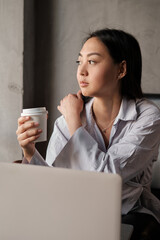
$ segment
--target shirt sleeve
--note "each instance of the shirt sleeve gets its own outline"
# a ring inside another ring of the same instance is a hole
[[[24,157],[23,156],[22,163],[23,164],[29,164],[36,165],[49,166],[38,151],[36,149],[35,152],[30,162]]]
[[[70,138],[70,136],[66,122],[63,116],[61,116],[55,121],[53,133],[52,134],[47,148],[46,161],[49,166],[52,166],[56,158],[62,150],[69,140]]]
[[[111,145],[106,152],[100,150],[97,143],[91,135],[82,127],[77,130],[61,152],[56,159],[54,165],[58,167],[75,168],[84,170],[95,171],[101,171],[109,173],[117,173],[121,175],[124,183],[130,180],[136,176],[144,169],[148,166],[158,154],[158,149],[160,141],[160,114],[158,108],[157,111],[151,112],[146,110],[132,123],[130,129],[127,129],[123,137],[116,143]]]
[[[40,153],[36,150],[30,162],[30,163],[26,160],[28,159],[23,158],[22,163],[26,164],[41,165],[46,166],[50,166],[52,167],[55,160],[57,156],[62,150],[68,141],[70,137],[70,135],[67,127],[66,122],[63,116],[61,116],[55,121],[53,133],[52,133],[47,149],[46,160],[42,157]]]
[[[38,151],[36,150],[30,162],[30,164],[36,165],[49,166]]]

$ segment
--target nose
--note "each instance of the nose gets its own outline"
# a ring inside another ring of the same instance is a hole
[[[80,65],[79,66],[79,74],[82,76],[87,76],[88,74],[88,72],[86,64],[85,63]]]

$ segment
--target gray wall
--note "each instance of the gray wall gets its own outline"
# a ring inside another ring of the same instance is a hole
[[[20,159],[22,155],[19,147],[17,141],[16,136],[17,120],[20,114],[22,106],[22,96],[23,90],[22,86],[23,78],[22,74],[23,60],[23,0],[0,0],[0,162],[11,162],[16,159]]]
[[[81,47],[81,43],[87,32],[103,27],[113,27],[122,29],[128,31],[137,37],[142,50],[143,62],[143,66],[142,87],[144,92],[151,93],[160,93],[160,29],[159,25],[160,21],[160,1],[158,0],[114,0],[83,0],[79,1],[71,0],[60,0],[55,2],[52,10],[54,15],[52,26],[52,36],[54,47],[51,49],[52,53],[52,61],[51,66],[52,80],[50,83],[49,95],[52,106],[50,113],[52,120],[56,118],[59,114],[56,107],[62,97],[69,92],[77,91],[78,88],[76,78],[76,66],[75,62],[79,51]]]
[[[29,79],[25,77],[25,84],[24,105],[27,107],[46,106],[49,111],[48,128],[48,136],[50,137],[55,119],[60,115],[57,109],[59,102],[64,96],[70,92],[75,92],[79,89],[76,79],[76,62],[78,54],[80,50],[82,41],[88,32],[104,27],[119,28],[127,31],[133,34],[138,40],[142,49],[143,65],[142,88],[145,93],[160,93],[160,69],[159,65],[160,61],[160,30],[159,26],[160,20],[160,1],[158,0],[86,0],[45,0],[47,1],[39,0],[26,1],[25,10],[25,31],[25,40],[27,45],[30,38],[30,43],[34,50],[34,56],[31,48],[25,50],[25,68],[24,70],[25,76],[29,76]],[[29,82],[33,79],[32,87],[34,88],[32,101],[28,101],[28,97],[31,93],[31,90]],[[45,144],[40,145],[39,149],[43,156],[45,155],[46,142]],[[34,28],[34,40],[28,36]],[[28,65],[34,60],[34,68]],[[31,19],[33,19],[33,27],[31,24]]]
[[[154,0],[79,0],[24,0],[25,4],[24,19],[25,30],[24,43],[24,88],[25,92],[23,105],[26,107],[46,106],[49,111],[49,128],[48,132],[49,138],[52,131],[54,120],[60,115],[56,108],[60,101],[67,93],[78,91],[78,85],[76,79],[76,60],[81,47],[81,42],[88,32],[103,27],[111,27],[120,28],[129,32],[136,36],[140,43],[142,51],[143,61],[143,72],[142,83],[143,91],[149,93],[160,93],[160,69],[159,65],[160,61],[160,30],[159,26],[160,20],[160,0]],[[0,117],[1,126],[0,153],[1,160],[12,161],[21,157],[21,152],[16,139],[15,131],[17,127],[17,119],[20,114],[22,106],[22,73],[23,31],[23,0],[0,0],[0,97],[0,108],[1,112]]]

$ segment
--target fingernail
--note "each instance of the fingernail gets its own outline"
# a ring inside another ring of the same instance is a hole
[[[41,133],[42,131],[42,129],[38,129],[38,133]]]

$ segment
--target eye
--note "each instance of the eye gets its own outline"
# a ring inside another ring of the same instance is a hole
[[[79,60],[78,60],[75,62],[79,65],[81,65],[81,61]]]
[[[88,64],[94,65],[96,62],[92,60],[87,61],[90,63]]]

